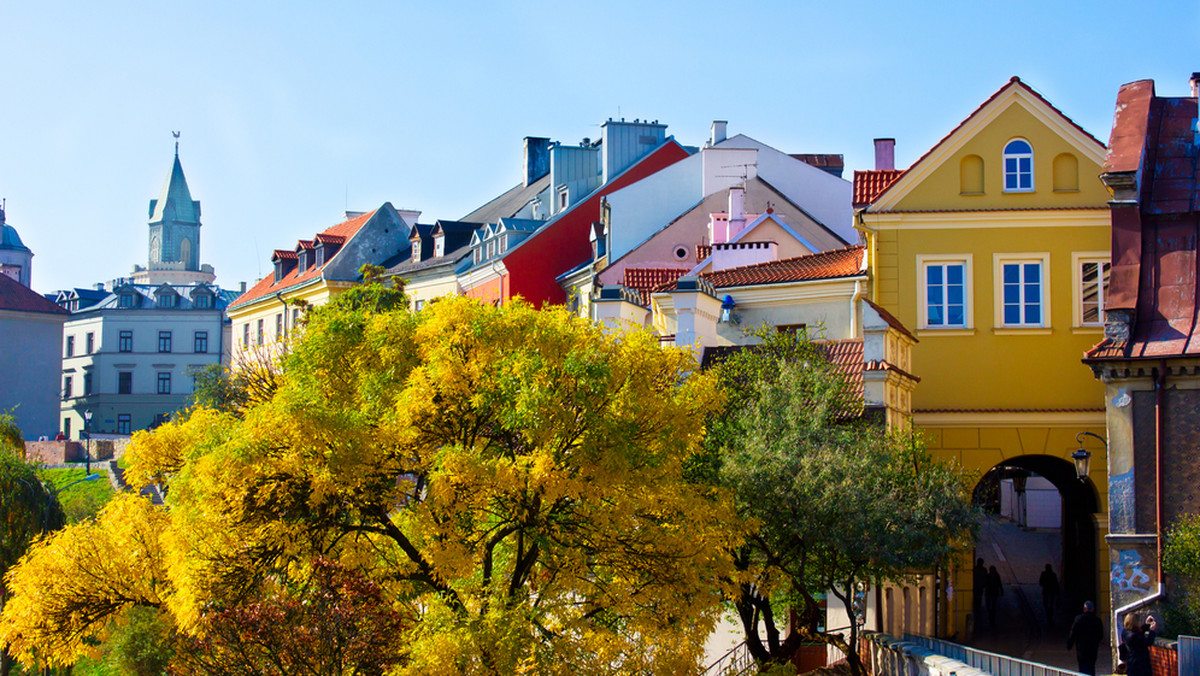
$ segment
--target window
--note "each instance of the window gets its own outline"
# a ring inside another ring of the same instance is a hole
[[[158,295],[157,300],[157,306],[160,308],[172,308],[176,306],[176,297],[174,293],[169,292],[165,292]]]
[[[954,256],[947,259],[930,257],[933,260],[922,260],[920,266],[922,328],[943,329],[962,329],[971,327],[970,296],[971,287],[970,270],[970,260]]]
[[[300,308],[293,308],[292,310],[291,323],[293,330],[299,325],[300,315]]]
[[[132,382],[133,372],[123,371],[118,373],[118,394],[132,394]]]
[[[416,300],[415,303],[415,308],[414,306],[415,311],[419,312],[424,309],[426,303],[425,300]]]
[[[63,418],[63,433],[66,438],[70,440],[71,434],[71,418]]]
[[[476,245],[473,252],[474,262],[477,264],[481,262],[483,258],[483,253],[481,245]]]
[[[122,293],[119,297],[119,307],[127,309],[134,307],[134,297],[132,293]]]
[[[561,211],[565,210],[568,206],[569,202],[569,192],[567,188],[564,187],[559,189],[558,194],[558,210]]]
[[[325,247],[322,245],[318,245],[315,249],[315,266],[319,267],[323,265],[325,261]]]
[[[194,353],[208,353],[208,340],[207,331],[194,331]]]
[[[257,319],[257,345],[261,346],[264,342],[264,319]]]
[[[130,414],[119,414],[117,418],[117,434],[131,434],[131,418]]]
[[[89,373],[85,373],[83,379],[83,396],[89,396],[92,394],[93,378],[93,374]]]
[[[1073,254],[1073,266],[1075,298],[1075,312],[1074,321],[1076,327],[1099,327],[1104,325],[1104,308],[1106,303],[1111,265],[1108,252],[1085,252]]]
[[[74,336],[67,336],[66,338],[65,357],[74,357],[74,350],[75,340]]]
[[[1049,327],[1049,304],[1047,271],[1049,267],[1049,253],[1036,253],[1032,254],[995,254],[996,296],[995,307],[997,327]]]
[[[283,324],[283,320],[284,316],[283,313],[277,313],[275,317],[275,336],[276,340],[282,339],[284,331]]]
[[[412,251],[412,262],[415,263],[420,262],[420,256],[421,246],[419,241],[413,242]]]
[[[495,254],[495,239],[487,241],[486,246],[486,258],[492,258]]]
[[[157,372],[157,394],[171,394],[171,373],[167,372]]]
[[[1004,192],[1033,192],[1033,153],[1031,145],[1023,139],[1014,139],[1005,146],[1003,158],[1004,174]]]
[[[242,343],[243,349],[247,349],[250,343],[250,327],[249,323],[243,324],[243,336]]]
[[[193,298],[194,305],[196,309],[210,309],[212,305],[212,297],[206,294],[199,294]]]
[[[86,347],[86,353],[90,355],[94,353],[94,333],[88,332],[85,339]]]
[[[170,353],[172,350],[172,331],[158,331],[158,352],[163,353]]]
[[[71,398],[73,394],[73,376],[64,376],[62,398],[66,400]]]
[[[445,255],[445,236],[439,236],[434,239],[434,256],[439,257]]]
[[[124,330],[119,332],[118,351],[124,353],[133,352],[132,337],[132,330]]]

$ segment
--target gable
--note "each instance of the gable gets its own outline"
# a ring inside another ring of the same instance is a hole
[[[957,211],[1105,207],[1109,195],[1099,179],[1105,151],[1104,147],[1022,83],[1014,79],[918,161],[868,209],[872,212],[897,211]],[[1004,149],[1016,137],[1028,141],[1033,150],[1033,191],[1005,192]]]

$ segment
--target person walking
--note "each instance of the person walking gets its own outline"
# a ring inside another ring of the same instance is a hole
[[[1151,663],[1149,648],[1153,644],[1156,637],[1157,622],[1153,616],[1149,616],[1147,621],[1143,624],[1139,615],[1131,613],[1124,618],[1121,640],[1127,651],[1126,659],[1127,671],[1127,676],[1152,676]]]
[[[1078,671],[1089,676],[1096,676],[1096,665],[1099,646],[1103,639],[1104,633],[1103,624],[1100,618],[1096,616],[1093,602],[1087,600],[1083,605],[1083,612],[1075,617],[1070,629],[1067,639],[1067,649],[1075,648],[1078,662]]]
[[[1058,579],[1052,568],[1051,564],[1047,563],[1039,579],[1039,584],[1042,590],[1042,598],[1043,606],[1047,621],[1047,626],[1052,628],[1054,625],[1054,619],[1055,609],[1060,593],[1060,587]]]
[[[984,564],[984,559],[979,557],[973,570],[973,612],[975,617],[976,626],[980,625],[982,620],[984,592],[987,581],[987,570]]]
[[[999,596],[1003,595],[1003,586],[999,575],[996,566],[991,566],[987,575],[985,586],[985,593],[990,626],[992,629],[996,629],[996,620],[998,601]]]

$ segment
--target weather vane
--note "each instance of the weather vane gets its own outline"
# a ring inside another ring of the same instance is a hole
[[[181,133],[180,131],[173,131],[171,132],[175,140],[175,153],[178,157],[179,144],[179,140]]]

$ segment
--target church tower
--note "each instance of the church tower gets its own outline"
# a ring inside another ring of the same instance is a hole
[[[176,135],[174,162],[159,197],[149,201],[149,254],[146,268],[137,265],[133,276],[135,283],[178,283],[211,282],[215,277],[211,265],[200,265],[200,202],[192,199],[178,154],[178,135]]]

